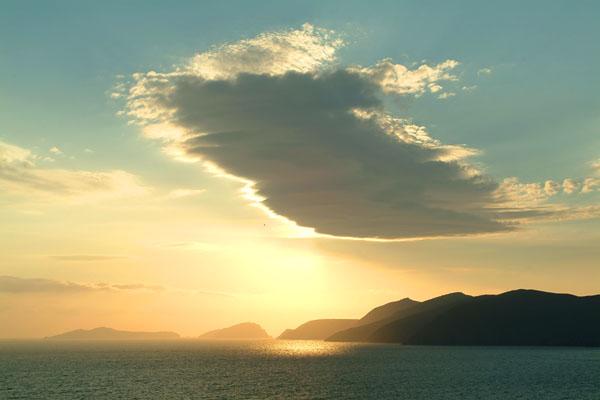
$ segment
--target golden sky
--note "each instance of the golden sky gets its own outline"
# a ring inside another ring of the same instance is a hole
[[[518,162],[519,149],[503,149],[490,134],[486,142],[477,136],[455,138],[423,117],[457,101],[455,120],[462,120],[483,103],[471,96],[494,94],[485,83],[519,73],[501,63],[486,64],[441,53],[434,62],[417,58],[394,60],[384,51],[371,60],[365,49],[351,57],[353,42],[376,40],[365,33],[355,37],[308,23],[289,28],[265,29],[241,38],[225,35],[173,62],[165,55],[161,62],[130,62],[95,75],[100,89],[84,95],[100,97],[86,110],[72,110],[79,97],[42,102],[44,107],[64,107],[48,116],[41,112],[33,130],[25,94],[18,112],[12,113],[0,132],[0,338],[47,336],[71,329],[105,326],[128,330],[173,330],[187,337],[248,320],[262,325],[272,336],[315,318],[358,318],[377,305],[407,297],[421,300],[457,290],[470,294],[496,293],[521,287],[589,295],[598,292],[600,249],[600,170],[598,142],[580,142],[596,156],[583,155],[581,149],[565,149],[564,173],[534,162],[536,155],[524,156],[529,164],[519,175],[509,168]],[[68,89],[88,82],[75,74],[65,80]],[[43,82],[53,81],[50,67]],[[538,138],[532,129],[531,143]]]

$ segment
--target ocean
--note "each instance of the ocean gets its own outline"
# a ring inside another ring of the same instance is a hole
[[[0,341],[0,399],[379,399],[600,399],[600,349],[592,348],[438,347],[318,342],[314,341],[237,341],[207,342],[192,340],[153,342],[69,342],[40,340],[36,341]]]

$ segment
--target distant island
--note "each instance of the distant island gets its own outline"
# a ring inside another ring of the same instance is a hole
[[[201,339],[208,339],[212,340],[217,339],[229,339],[227,340],[236,339],[240,340],[253,339],[272,339],[261,326],[255,323],[249,322],[245,322],[228,327],[207,332],[199,337]]]
[[[294,329],[286,329],[277,339],[292,340],[323,340],[329,337],[339,331],[347,329],[356,325],[360,321],[357,319],[319,319],[306,322]]]
[[[172,332],[162,331],[164,332],[145,332],[123,331],[105,327],[98,327],[98,328],[87,330],[79,329],[53,336],[46,337],[46,339],[57,340],[155,340],[178,339],[180,338],[179,334]]]

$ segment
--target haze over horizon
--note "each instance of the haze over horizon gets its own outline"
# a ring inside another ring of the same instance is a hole
[[[131,331],[174,331],[186,337],[248,321],[257,322],[272,336],[310,320],[322,318],[359,318],[376,306],[407,297],[421,301],[447,293],[492,294],[523,288],[581,295],[598,294],[600,247],[600,130],[596,40],[600,35],[593,2],[539,4],[461,2],[461,7],[412,1],[336,4],[318,1],[300,4],[188,2],[185,7],[162,7],[146,1],[42,4],[34,10],[16,1],[6,2],[0,22],[0,124],[0,338],[31,338],[102,326]]]

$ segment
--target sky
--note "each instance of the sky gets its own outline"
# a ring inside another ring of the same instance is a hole
[[[172,330],[189,337],[247,320],[261,324],[272,335],[315,318],[358,318],[375,306],[405,297],[421,300],[458,290],[472,295],[527,288],[584,295],[600,292],[600,107],[597,46],[599,5],[595,2],[377,1],[313,2],[7,1],[0,19],[0,338],[42,337],[73,329],[103,326],[131,330]]]

